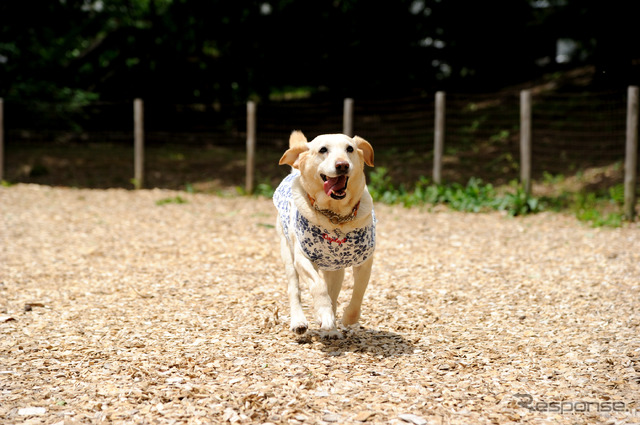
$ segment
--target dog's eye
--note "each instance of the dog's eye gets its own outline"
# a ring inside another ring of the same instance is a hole
[[[323,148],[320,148],[319,153],[322,154],[329,152],[327,151],[329,150],[325,147],[321,147]]]
[[[348,146],[346,149],[346,150],[348,153],[352,153],[354,150],[355,149],[351,146]]]

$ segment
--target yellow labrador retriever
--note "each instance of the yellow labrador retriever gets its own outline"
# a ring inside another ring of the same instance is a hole
[[[287,274],[291,318],[290,329],[301,336],[308,330],[308,323],[301,306],[300,280],[309,286],[312,296],[315,316],[322,330],[332,337],[342,336],[336,327],[336,307],[346,268],[353,267],[354,285],[351,299],[343,314],[342,322],[345,326],[358,323],[363,298],[370,277],[375,247],[375,218],[372,199],[366,187],[364,165],[373,166],[374,154],[372,146],[365,140],[357,136],[352,138],[342,134],[320,135],[309,143],[302,132],[295,131],[290,136],[289,147],[280,160],[280,165],[285,164],[292,166],[292,172],[281,183],[275,191],[273,200],[279,215],[276,227],[281,237],[281,254]]]

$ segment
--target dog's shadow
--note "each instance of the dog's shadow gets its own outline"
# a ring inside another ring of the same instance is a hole
[[[298,343],[311,343],[316,340],[321,343],[321,350],[332,356],[341,356],[348,352],[357,353],[365,353],[376,356],[388,357],[411,354],[414,352],[414,346],[401,335],[392,332],[374,329],[370,329],[359,326],[357,327],[342,328],[341,332],[344,338],[334,338],[328,337],[320,331],[310,330],[305,336],[298,339]]]

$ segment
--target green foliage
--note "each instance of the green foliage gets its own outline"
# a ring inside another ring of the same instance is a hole
[[[555,211],[569,211],[574,214],[577,219],[586,223],[593,227],[619,227],[623,224],[624,216],[622,209],[624,202],[624,188],[623,184],[618,184],[605,190],[594,191],[590,192],[570,192],[565,190],[557,196],[543,198],[547,209]],[[562,184],[563,176],[552,176],[548,173],[544,177],[546,183]]]
[[[403,186],[397,189],[393,185],[391,178],[388,174],[388,170],[384,167],[378,167],[369,174],[368,189],[374,201],[390,204],[395,204],[401,202],[407,195]]]
[[[185,188],[184,189],[186,193],[192,194],[196,193],[196,189],[194,188],[193,184],[192,184],[188,182],[188,183],[185,184]]]
[[[594,227],[618,227],[622,225],[623,215],[621,208],[624,203],[624,186],[620,184],[610,187],[606,192],[574,193],[564,192],[558,196],[542,199],[528,195],[517,182],[512,182],[506,191],[498,191],[489,183],[485,183],[480,179],[472,177],[466,185],[455,183],[440,185],[431,184],[426,178],[422,177],[411,191],[402,186],[395,188],[385,167],[380,167],[369,175],[369,191],[375,201],[390,204],[401,204],[407,207],[425,205],[445,205],[454,210],[466,212],[479,212],[495,210],[507,212],[511,217],[535,213],[548,209],[559,211],[571,210],[578,219],[587,223]],[[553,176],[547,173],[544,177],[546,182],[560,183],[562,176]]]
[[[571,209],[579,220],[589,223],[593,227],[619,227],[622,225],[623,215],[621,207],[624,201],[624,190],[623,185],[617,185],[608,189],[608,195],[600,195],[594,192],[586,193],[579,193],[575,194]]]
[[[505,193],[502,197],[497,197],[495,200],[495,208],[502,211],[506,211],[512,216],[523,215],[540,212],[545,208],[538,198],[528,195],[521,185],[517,184],[511,184],[514,188],[514,192]]]
[[[624,186],[623,184],[619,184],[609,188],[608,191],[611,201],[616,204],[620,206],[624,206]]]
[[[260,98],[305,97],[322,87],[341,93],[348,91],[356,93],[414,91],[447,81],[459,88],[488,89],[520,82],[524,77],[537,77],[547,69],[536,64],[530,53],[542,39],[560,37],[556,22],[564,16],[575,16],[575,24],[562,29],[562,36],[576,40],[576,57],[588,65],[609,56],[601,54],[615,45],[619,52],[629,52],[629,67],[635,51],[633,1],[608,8],[605,20],[599,2],[555,1],[552,7],[534,7],[535,1],[500,0],[491,7],[474,0],[456,2],[399,0],[377,7],[364,0],[309,2],[298,0],[248,1],[122,0],[97,1],[59,0],[40,2],[34,15],[34,2],[0,1],[0,97],[13,100],[35,99],[49,101],[65,96],[64,90],[99,93],[101,100],[161,97],[163,101],[186,102],[243,100],[255,94]],[[339,65],[349,61],[367,70],[382,61],[399,64],[383,73],[343,73]],[[622,68],[619,75],[610,70],[605,77],[619,84],[628,84],[619,78],[632,70]],[[467,129],[469,141],[481,122],[481,118]],[[482,102],[469,105],[471,114],[483,110]],[[424,57],[433,57],[432,65],[425,67]],[[291,66],[291,52],[296,52],[296,66]],[[385,32],[367,30],[385,27]],[[323,31],[328,28],[342,28],[338,31]],[[509,135],[495,134],[499,140]]]
[[[544,170],[543,175],[543,182],[546,184],[554,185],[559,183],[563,181],[564,180],[564,176],[562,174],[554,175]]]
[[[155,201],[156,205],[161,206],[169,204],[186,204],[188,201],[178,195],[179,196],[165,198]]]
[[[258,184],[256,188],[255,187],[254,195],[268,198],[272,198],[275,191],[275,190],[272,185],[266,182],[263,182]]]
[[[236,193],[241,196],[247,196],[249,195],[259,197],[272,198],[275,191],[275,188],[267,181],[263,181],[258,183],[254,189],[252,193],[248,193],[245,188],[240,186],[236,186],[235,189]]]
[[[514,184],[514,192],[499,194],[493,186],[477,178],[471,178],[466,185],[455,183],[444,185],[433,185],[424,177],[420,178],[411,192],[402,186],[395,189],[385,167],[380,167],[369,175],[369,191],[375,201],[391,204],[401,204],[405,206],[434,205],[442,204],[449,206],[452,210],[467,212],[479,212],[493,210],[506,211],[510,216],[522,215],[542,211],[542,205],[538,199],[527,195],[522,188]]]

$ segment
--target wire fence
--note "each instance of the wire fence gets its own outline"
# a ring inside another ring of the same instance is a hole
[[[64,164],[64,154],[68,152],[67,164],[75,165],[75,174],[84,165],[97,173],[121,173],[117,185],[126,186],[132,174],[127,151],[133,146],[133,102],[97,102],[69,104],[4,100],[5,181],[38,181],[38,165],[53,157]],[[625,127],[627,108],[627,91],[621,90],[601,93],[533,93],[532,139],[533,179],[540,179],[549,175],[570,175],[595,167],[621,168],[625,153]],[[232,162],[241,169],[236,184],[243,185],[241,154],[246,147],[246,104],[176,104],[146,101],[144,107],[145,144],[150,161],[146,165],[152,178],[148,185],[170,184],[162,176],[178,170],[184,174],[181,179],[218,179],[236,174],[217,164],[208,169],[201,161],[219,159],[222,148],[237,153]],[[474,176],[489,182],[504,183],[518,178],[519,138],[520,125],[518,93],[471,94],[447,93],[446,104],[443,181],[463,181]],[[432,167],[435,111],[434,95],[382,100],[354,99],[353,131],[371,142],[382,159],[378,164],[388,167],[401,178],[408,179],[431,175]],[[261,166],[260,161],[277,159],[286,147],[291,130],[301,129],[310,140],[318,134],[343,132],[343,99],[312,99],[258,102],[257,125],[258,179],[278,178],[283,174],[272,162]],[[63,167],[43,164],[39,173],[58,178],[56,184],[65,184]],[[163,161],[152,152],[170,145],[174,151],[173,156],[183,161]],[[90,149],[102,160],[101,166],[92,165]],[[615,173],[610,185],[622,182],[622,172]],[[191,175],[187,159],[195,157]],[[78,155],[78,148],[89,148],[86,154]]]
[[[590,93],[567,95],[558,94],[538,96],[534,109],[534,136],[533,155],[538,158],[543,169],[568,172],[567,166],[584,165],[601,165],[611,162],[622,161],[625,153],[625,135],[627,104],[625,92],[609,92],[605,93]]]

